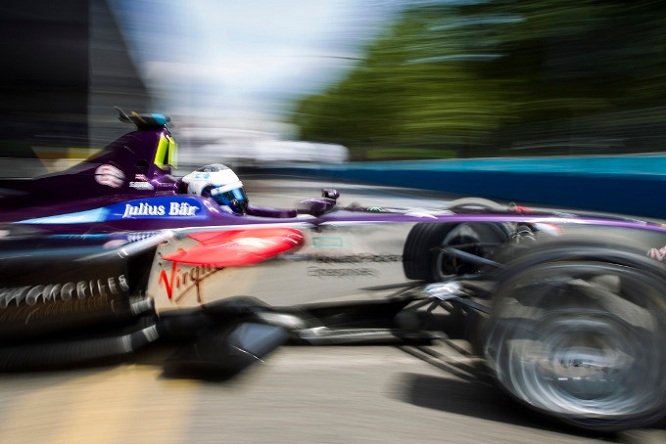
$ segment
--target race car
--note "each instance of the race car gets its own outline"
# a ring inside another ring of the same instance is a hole
[[[652,425],[664,416],[666,399],[665,363],[666,319],[664,295],[666,269],[653,248],[666,244],[666,228],[659,224],[625,218],[531,210],[477,199],[462,199],[437,209],[338,206],[339,192],[330,189],[292,209],[252,207],[237,175],[220,165],[208,165],[182,178],[172,177],[168,159],[175,146],[162,115],[120,115],[138,126],[137,130],[111,144],[105,153],[62,175],[46,177],[14,188],[2,211],[5,223],[0,240],[0,369],[8,371],[62,367],[125,357],[157,342],[175,345],[174,354],[164,365],[168,374],[196,370],[205,377],[234,374],[288,342],[311,344],[390,343],[436,340],[444,336],[468,339],[497,383],[512,397],[535,410],[581,428],[607,431]],[[79,183],[75,197],[55,191],[62,182]],[[49,187],[53,205],[42,202]],[[379,277],[392,284],[378,286]],[[338,278],[328,286],[326,277]]]

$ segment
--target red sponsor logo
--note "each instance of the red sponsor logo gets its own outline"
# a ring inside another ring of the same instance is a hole
[[[202,265],[182,268],[176,262],[172,262],[170,270],[162,269],[159,278],[159,285],[164,286],[168,299],[176,303],[191,291],[196,292],[196,298],[198,303],[203,302],[201,283],[223,268]]]

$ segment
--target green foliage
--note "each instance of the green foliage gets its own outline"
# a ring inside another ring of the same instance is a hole
[[[373,147],[396,148],[402,153],[411,146],[413,158],[441,149],[444,158],[454,149],[460,156],[499,154],[502,149],[534,139],[547,139],[566,132],[570,137],[597,136],[603,126],[590,126],[593,116],[606,116],[631,131],[636,126],[619,115],[626,110],[662,106],[666,89],[664,63],[666,6],[664,2],[604,0],[495,0],[420,3],[405,10],[366,50],[366,57],[345,79],[322,94],[305,98],[301,103],[294,118],[303,139],[339,143],[349,146],[357,158],[377,157],[368,154]]]
[[[363,157],[364,160],[407,160],[430,159],[448,159],[455,158],[457,154],[455,150],[433,149],[413,147],[407,148],[374,148],[367,151]]]

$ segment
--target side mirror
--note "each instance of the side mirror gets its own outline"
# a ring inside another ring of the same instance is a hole
[[[340,194],[336,189],[322,189],[322,197],[326,198],[335,199],[339,198]]]

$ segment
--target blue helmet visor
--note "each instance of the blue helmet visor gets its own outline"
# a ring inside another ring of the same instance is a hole
[[[247,212],[248,203],[248,199],[246,194],[244,188],[241,187],[222,192],[217,193],[213,192],[211,194],[213,199],[220,205],[228,206],[233,212],[244,214]]]

